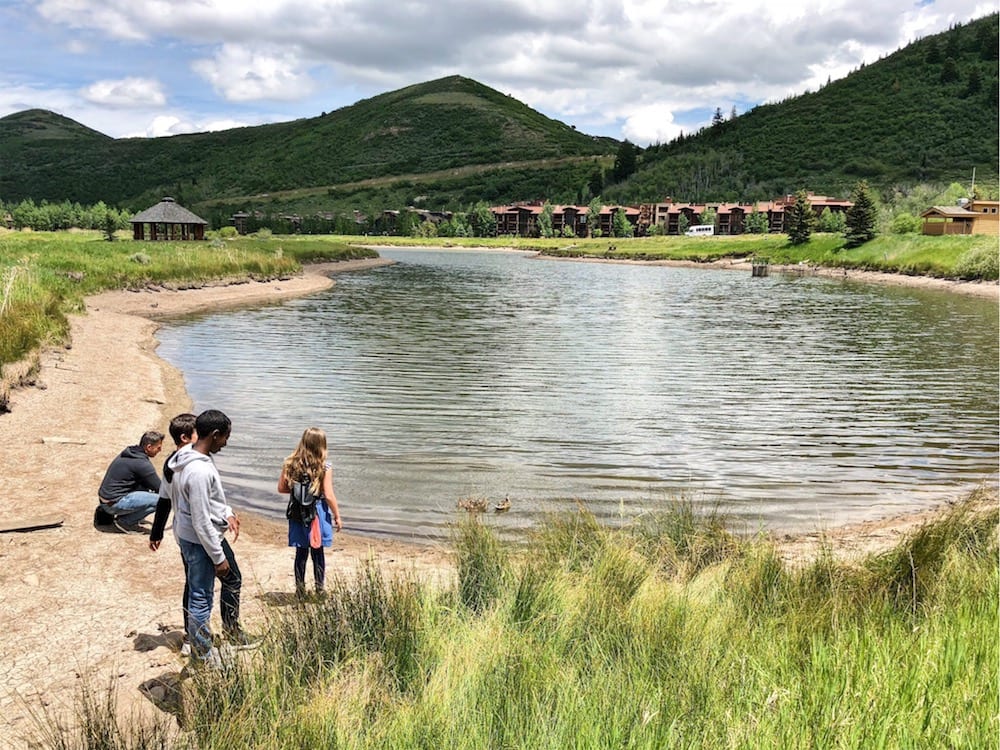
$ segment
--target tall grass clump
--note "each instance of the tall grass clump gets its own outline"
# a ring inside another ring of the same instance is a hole
[[[677,573],[690,577],[706,568],[738,553],[741,545],[737,537],[727,529],[724,517],[716,509],[701,510],[690,499],[680,498],[669,503],[665,510],[644,514],[633,524],[632,533],[644,554],[650,559],[658,562],[665,574],[670,575]]]
[[[916,616],[925,604],[946,593],[937,590],[951,578],[945,571],[959,556],[969,564],[981,564],[984,559],[994,563],[997,559],[997,540],[996,531],[1000,512],[995,503],[983,503],[983,490],[979,490],[966,500],[955,505],[943,516],[922,526],[892,549],[869,559],[865,568],[870,585],[896,609]]]
[[[553,514],[545,518],[545,522],[532,532],[529,542],[531,553],[541,564],[556,566],[569,572],[578,572],[584,569],[600,551],[606,541],[606,531],[594,516],[581,506],[578,510]]]
[[[456,526],[453,542],[455,548],[458,579],[458,597],[461,603],[474,613],[481,613],[497,600],[504,588],[507,575],[508,556],[499,539],[485,527],[478,514],[470,514]]]
[[[344,661],[359,655],[378,653],[386,676],[397,691],[405,692],[417,676],[420,641],[419,625],[422,615],[422,591],[416,582],[403,578],[386,580],[375,563],[369,560],[351,582],[339,578],[331,583],[326,595],[282,617],[276,628],[276,649],[297,683],[308,684]]]
[[[63,339],[68,331],[68,321],[61,305],[60,296],[40,282],[38,275],[28,262],[23,261],[0,268],[0,366],[23,359],[41,340],[59,341]]]

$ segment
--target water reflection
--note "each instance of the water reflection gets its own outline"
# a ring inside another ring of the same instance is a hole
[[[332,291],[256,310],[204,315],[162,328],[160,354],[183,370],[196,405],[224,409],[234,420],[234,437],[219,461],[236,502],[279,514],[282,506],[273,489],[281,461],[306,425],[321,425],[331,437],[338,495],[349,528],[373,534],[435,538],[447,533],[459,496],[513,497],[514,510],[494,520],[502,530],[518,530],[545,513],[582,501],[608,520],[641,512],[679,494],[716,505],[752,524],[799,528],[861,518],[938,499],[997,470],[998,363],[997,304],[991,300],[814,278],[753,278],[740,272],[551,262],[505,253],[392,250],[395,265],[339,276]]]

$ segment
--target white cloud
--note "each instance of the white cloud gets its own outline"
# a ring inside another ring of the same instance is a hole
[[[166,105],[166,97],[159,82],[151,79],[131,77],[118,80],[106,80],[98,81],[83,89],[81,94],[85,100],[91,103],[116,108],[144,108],[162,106]]]
[[[626,115],[622,129],[623,136],[632,142],[644,146],[654,142],[666,143],[677,137],[683,129],[674,120],[673,112],[668,105],[658,104],[652,104],[637,108]]]
[[[294,51],[258,51],[232,44],[225,44],[213,58],[197,60],[192,64],[192,69],[210,83],[212,87],[229,101],[238,102],[266,99],[277,100],[296,100],[309,95],[314,87],[312,80]]]

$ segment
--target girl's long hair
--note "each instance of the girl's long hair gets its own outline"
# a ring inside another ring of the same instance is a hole
[[[282,471],[288,482],[293,483],[299,480],[303,474],[307,474],[311,481],[310,491],[316,495],[320,495],[327,456],[327,440],[325,432],[321,428],[311,427],[305,430],[295,451],[284,460]]]

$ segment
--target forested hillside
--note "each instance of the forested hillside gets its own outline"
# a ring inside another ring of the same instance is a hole
[[[80,138],[68,128],[54,126],[66,120],[58,115],[33,111],[32,121],[48,131],[24,130],[25,112],[0,119],[0,199],[9,202],[26,198],[145,205],[167,193],[192,206],[206,200],[347,183],[384,176],[416,174],[471,165],[497,165],[512,161],[581,158],[613,154],[618,142],[580,133],[564,123],[552,120],[516,100],[469,79],[456,76],[392,91],[321,116],[284,123],[154,139]]]
[[[666,194],[691,201],[760,199],[804,189],[846,196],[858,178],[884,189],[899,183],[969,181],[975,166],[983,184],[996,190],[998,156],[998,14],[922,39],[821,89],[780,102],[759,106],[735,119],[720,117],[697,134],[640,152],[637,172],[628,180],[605,190],[605,197],[623,202],[661,200]]]

